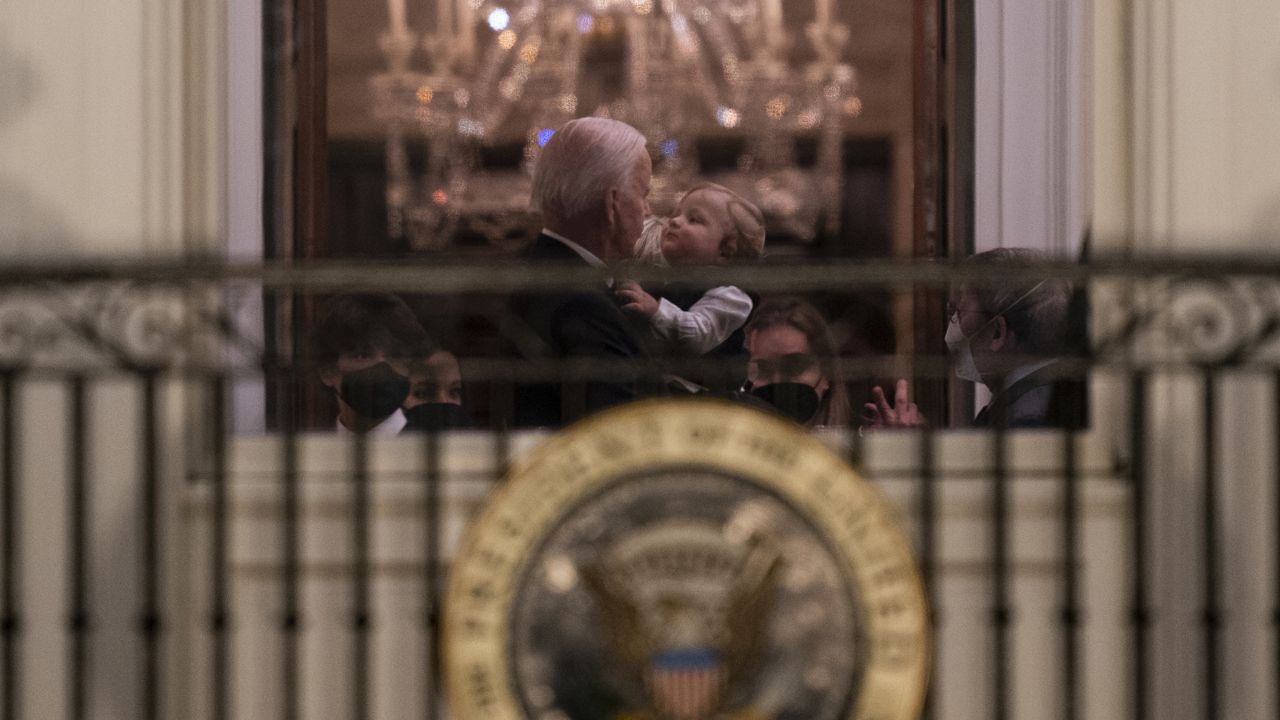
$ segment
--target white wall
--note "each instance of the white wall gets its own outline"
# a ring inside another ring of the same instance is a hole
[[[1074,256],[1088,222],[1090,165],[1088,121],[1090,87],[1086,60],[1090,45],[1090,0],[976,0],[975,9],[975,244],[977,252],[999,247],[1031,247]]]
[[[1137,1],[1099,0],[1098,26],[1104,34],[1094,68],[1100,91],[1095,127],[1101,140],[1096,151],[1100,204],[1111,191],[1132,197],[1125,207],[1108,201],[1097,220],[1113,245],[1125,245],[1117,236],[1129,228],[1142,237],[1134,242],[1135,248],[1264,253],[1280,251],[1274,237],[1280,228],[1280,152],[1274,140],[1280,121],[1280,49],[1273,40],[1280,29],[1280,6],[1267,0]],[[1125,5],[1132,5],[1127,29]]]
[[[188,54],[201,46],[182,43],[185,23],[196,20],[182,14],[183,5],[165,0],[12,0],[0,6],[0,95],[5,98],[0,115],[0,255],[52,259],[88,255],[174,252],[184,246],[184,234],[203,236],[216,234],[216,228],[190,228],[185,225],[188,215],[204,215],[190,193],[192,178],[204,178],[204,160],[188,154],[207,140],[197,137],[212,118],[202,117],[200,126],[190,124],[183,107],[194,104],[208,81],[201,73],[187,72],[200,60]]]

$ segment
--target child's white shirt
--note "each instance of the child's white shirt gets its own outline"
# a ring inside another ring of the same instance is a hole
[[[700,355],[709,352],[724,342],[739,328],[745,324],[753,307],[751,299],[745,292],[734,286],[720,286],[707,291],[686,311],[665,299],[660,300],[657,312],[651,319],[651,326],[656,334],[679,352]]]
[[[661,299],[656,313],[651,319],[651,327],[654,333],[676,351],[684,354],[701,355],[717,347],[728,339],[736,330],[744,325],[753,307],[750,297],[744,291],[732,286],[721,286],[707,291],[686,311],[665,299]],[[649,216],[645,220],[641,235],[634,248],[634,255],[639,261],[663,267],[669,266],[661,251],[661,238],[665,222],[655,216]]]

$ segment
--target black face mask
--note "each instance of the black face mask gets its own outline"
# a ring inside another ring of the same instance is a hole
[[[411,430],[424,431],[434,431],[469,428],[472,424],[470,418],[460,405],[449,403],[427,403],[408,408],[403,411],[408,421],[406,428]]]
[[[756,387],[751,390],[751,395],[767,403],[779,412],[801,424],[809,422],[817,412],[820,402],[817,392],[812,386],[803,383],[783,382]]]
[[[403,404],[409,394],[410,384],[407,378],[395,372],[390,365],[384,362],[363,370],[343,373],[339,393],[343,401],[362,417],[372,420],[380,420],[390,415]]]

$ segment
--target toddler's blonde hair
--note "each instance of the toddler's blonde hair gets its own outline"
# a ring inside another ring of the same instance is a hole
[[[763,213],[757,206],[736,192],[720,184],[705,182],[694,186],[684,193],[681,200],[693,193],[701,191],[712,191],[721,193],[727,196],[727,210],[731,225],[728,231],[733,235],[734,243],[733,259],[737,261],[755,261],[763,256],[766,232]]]

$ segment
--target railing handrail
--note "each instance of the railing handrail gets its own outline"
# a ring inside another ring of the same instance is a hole
[[[178,258],[118,258],[63,261],[11,261],[0,267],[0,287],[105,282],[179,283],[186,282],[248,283],[274,289],[289,288],[334,292],[372,286],[386,292],[451,293],[563,289],[594,286],[608,273],[588,267],[539,264],[533,273],[530,265],[511,260],[485,261],[423,258],[384,260],[335,260],[250,262],[209,256]],[[820,290],[837,286],[842,289],[913,285],[942,286],[955,281],[992,281],[1009,277],[1010,267],[993,265],[965,265],[949,260],[877,259],[841,259],[725,267],[680,268],[680,279],[699,284],[737,284],[763,292]],[[1214,277],[1280,277],[1280,253],[1273,257],[1190,254],[1159,255],[1102,254],[1085,261],[1051,260],[1016,269],[1018,274],[1029,279],[1053,278],[1080,281],[1102,278],[1152,278],[1169,276]],[[669,278],[673,270],[629,266],[625,275],[641,281]]]

